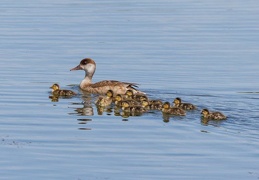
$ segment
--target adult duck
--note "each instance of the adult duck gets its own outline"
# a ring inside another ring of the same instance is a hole
[[[80,86],[81,89],[90,93],[101,94],[105,94],[108,90],[112,90],[114,94],[125,94],[127,90],[131,90],[135,93],[144,93],[136,89],[137,85],[136,83],[123,82],[114,80],[104,80],[96,83],[92,83],[92,78],[94,74],[96,69],[96,65],[95,61],[90,58],[86,58],[82,60],[81,60],[80,64],[77,66],[71,69],[70,71],[79,70],[84,70],[85,72],[85,78],[81,81]]]

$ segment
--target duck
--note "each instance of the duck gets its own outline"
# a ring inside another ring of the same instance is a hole
[[[175,98],[173,102],[174,106],[172,107],[179,107],[185,110],[195,110],[196,108],[196,106],[190,103],[182,103],[182,102],[181,98],[177,97],[178,98]]]
[[[113,92],[112,90],[108,90],[106,93],[106,96],[102,96],[102,95],[98,97],[98,98],[95,103],[97,106],[101,106],[103,107],[111,105],[111,104],[113,101]]]
[[[54,96],[71,96],[76,95],[76,93],[70,90],[61,90],[59,85],[56,83],[55,83],[50,87],[52,90],[53,97]]]
[[[135,83],[116,81],[118,80],[104,80],[99,82],[93,83],[92,82],[92,78],[95,72],[96,68],[96,64],[94,60],[90,58],[86,58],[82,59],[79,65],[69,70],[71,71],[80,70],[84,70],[85,72],[85,77],[81,82],[79,86],[84,91],[95,94],[105,94],[108,90],[112,90],[114,93],[115,94],[126,94],[124,93],[128,90],[132,90],[135,93],[139,92],[144,94],[144,92],[142,92],[136,89],[138,86],[139,85]]]
[[[224,120],[228,118],[222,113],[217,111],[215,112],[211,112],[207,109],[206,108],[201,111],[202,117],[206,119],[217,120]]]
[[[169,102],[165,102],[162,106],[162,112],[166,114],[181,116],[185,116],[186,114],[186,113],[182,108],[176,107],[171,107]]]

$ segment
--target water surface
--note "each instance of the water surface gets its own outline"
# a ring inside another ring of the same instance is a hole
[[[258,95],[259,87],[257,80],[259,63],[258,59],[259,35],[258,28],[259,8],[257,1],[222,1],[210,2],[201,0],[197,1],[129,1],[119,2],[110,0],[106,1],[32,1],[23,0],[18,2],[10,1],[2,1],[0,16],[0,36],[2,40],[0,46],[1,99],[0,168],[1,179],[161,179],[259,179],[259,141],[258,137],[259,121]],[[84,72],[72,72],[68,70],[77,65],[85,57],[92,57],[98,65],[94,78],[95,82],[105,79],[113,79],[139,83],[139,89],[146,92],[150,98],[156,98],[172,102],[175,97],[181,97],[183,100],[197,105],[199,109],[206,108],[221,111],[229,117],[226,121],[201,121],[199,111],[188,112],[186,117],[165,117],[157,110],[140,116],[126,118],[114,115],[114,111],[99,113],[94,103],[95,96],[88,95],[79,90],[78,85],[84,76]],[[54,83],[59,83],[61,87],[75,91],[79,94],[72,98],[61,98],[56,102],[51,102],[49,86]]]

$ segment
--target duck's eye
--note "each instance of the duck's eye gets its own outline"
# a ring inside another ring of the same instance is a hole
[[[87,61],[86,60],[82,60],[81,63],[82,65],[86,65],[87,63]]]

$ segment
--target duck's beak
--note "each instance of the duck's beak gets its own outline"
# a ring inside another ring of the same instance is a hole
[[[79,70],[83,70],[80,65],[79,65],[75,67],[71,69],[70,70],[70,71]]]

